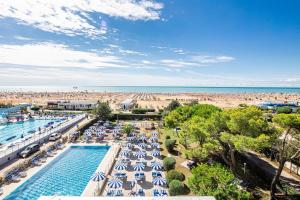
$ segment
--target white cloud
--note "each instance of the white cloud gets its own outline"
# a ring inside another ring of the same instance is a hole
[[[118,57],[114,56],[109,56],[101,55],[101,56],[94,52],[80,51],[74,50],[67,46],[66,45],[50,43],[36,43],[38,44],[14,45],[0,45],[0,63],[5,64],[28,66],[60,67],[75,67],[88,68],[111,67],[121,67],[122,61]]]
[[[192,62],[187,61],[189,60],[186,60],[182,61],[184,60],[168,59],[164,59],[160,61],[161,64],[166,66],[173,67],[181,67],[196,66],[198,65],[198,63]]]
[[[129,20],[156,20],[160,19],[160,12],[164,5],[151,0],[72,0],[22,0],[18,1],[10,0],[0,0],[0,18],[5,18],[7,17],[16,19],[20,22],[40,29],[46,31],[66,34],[71,36],[78,35],[97,36],[106,33],[108,29],[105,21],[100,19],[98,23],[91,17],[90,13],[105,14],[112,17],[120,17]]]
[[[235,58],[230,56],[204,56],[201,55],[197,56],[192,56],[192,59],[193,61],[205,64],[214,63],[218,63],[229,62],[235,60]]]
[[[18,40],[29,41],[33,39],[31,38],[20,36],[15,36],[14,38]]]

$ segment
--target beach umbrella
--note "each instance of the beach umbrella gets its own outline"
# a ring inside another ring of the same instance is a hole
[[[124,163],[117,163],[115,167],[116,170],[125,170],[127,167],[128,166]]]
[[[160,156],[160,151],[152,151],[151,155],[152,153],[152,156],[156,157]]]
[[[138,145],[139,147],[144,149],[145,147],[146,149],[146,144],[144,143],[139,143]]]
[[[122,150],[120,153],[121,156],[128,156],[129,155],[129,151],[127,150]]]
[[[147,140],[147,137],[143,135],[138,138],[141,140]]]
[[[156,143],[151,143],[151,146],[154,148],[158,148],[159,147],[159,143],[155,142]]]
[[[99,182],[105,179],[105,174],[102,172],[98,172],[94,173],[91,177],[91,180],[97,182],[98,182],[98,189],[99,187]]]
[[[132,137],[127,137],[128,142],[129,141],[132,141],[136,139],[134,136],[130,136]]]
[[[149,140],[155,142],[153,141],[157,141],[157,138],[155,137],[150,137]]]
[[[104,136],[105,133],[103,132],[97,132],[97,136],[99,137]]]
[[[133,132],[128,135],[134,137],[137,135]]]
[[[146,155],[146,153],[142,151],[139,151],[135,153],[135,156],[138,158],[144,158]]]
[[[154,184],[152,185],[156,185],[161,186],[166,184],[167,183],[166,179],[161,177],[156,177],[158,178],[153,179],[152,183]]]
[[[133,171],[141,171],[145,169],[145,165],[143,163],[139,163],[135,165],[133,169],[135,170]]]
[[[128,143],[124,146],[127,148],[132,148],[134,146],[130,143]]]
[[[152,164],[151,162],[151,166],[153,170],[159,170],[163,168],[163,165],[161,163],[157,162],[153,162]]]
[[[152,132],[152,136],[157,136],[159,134],[156,132]]]
[[[102,172],[98,172],[94,173],[91,177],[91,180],[94,181],[98,182],[104,180],[105,178],[105,174]]]
[[[113,188],[116,189],[122,187],[123,183],[121,180],[117,179],[112,179],[107,182],[109,183],[107,183],[109,188]]]

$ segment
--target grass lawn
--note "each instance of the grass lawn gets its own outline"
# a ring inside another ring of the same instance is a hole
[[[159,142],[161,143],[161,147],[162,151],[161,152],[163,157],[167,157],[168,155],[172,155],[172,157],[174,157],[176,161],[175,170],[176,170],[184,174],[185,176],[185,180],[184,182],[187,186],[187,181],[188,179],[191,175],[191,171],[187,168],[181,165],[181,163],[185,162],[187,159],[184,158],[180,155],[183,155],[179,152],[183,152],[183,148],[184,149],[179,143],[178,145],[178,138],[175,132],[176,131],[174,131],[170,129],[160,129],[159,132],[160,133],[159,138]],[[174,151],[179,153],[177,155],[171,154],[169,153],[165,147],[164,142],[165,144],[165,137],[166,135],[170,135],[171,138],[177,140],[177,146]],[[193,195],[190,191],[189,195]]]

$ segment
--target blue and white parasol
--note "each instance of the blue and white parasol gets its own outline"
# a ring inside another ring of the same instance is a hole
[[[159,177],[154,179],[153,179],[152,183],[155,185],[162,186],[166,184],[167,183],[165,178]]]
[[[109,180],[108,183],[107,182],[109,188],[114,188],[114,189],[122,187],[123,183],[121,180],[117,179],[111,179],[113,180]]]
[[[129,155],[129,151],[127,150],[122,150],[120,153],[121,156],[128,156]]]
[[[101,181],[105,179],[105,174],[102,172],[98,172],[94,173],[91,177],[91,180],[97,182]]]
[[[151,155],[155,157],[156,157],[160,156],[160,151],[152,151]]]
[[[145,169],[145,165],[143,163],[139,163],[135,165],[133,169],[135,170],[133,171],[141,171]]]
[[[161,163],[157,162],[153,162],[152,164],[151,162],[151,166],[153,170],[159,170],[163,168],[163,165]]]
[[[154,148],[159,148],[159,143],[155,142],[156,143],[151,143],[151,146]]]
[[[117,163],[115,167],[116,170],[125,170],[127,167],[128,166],[124,163]]]
[[[139,151],[135,153],[135,156],[138,158],[144,158],[146,155],[146,153],[142,151]]]
[[[145,149],[147,145],[144,143],[140,143],[137,145],[141,148]]]

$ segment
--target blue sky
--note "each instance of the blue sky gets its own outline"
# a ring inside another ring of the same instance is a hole
[[[0,85],[170,85],[205,86],[300,86],[300,7],[300,2],[289,0],[282,1],[276,0],[244,0],[125,0],[76,0],[72,1],[64,0],[58,1],[36,0],[8,1],[0,0]]]

